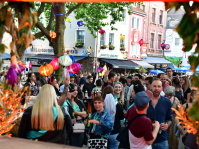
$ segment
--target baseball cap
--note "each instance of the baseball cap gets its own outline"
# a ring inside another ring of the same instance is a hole
[[[133,79],[132,76],[128,76],[127,78],[129,79]]]
[[[134,100],[135,105],[141,108],[143,108],[149,103],[150,99],[146,93],[142,91],[143,92],[138,92],[135,97]]]

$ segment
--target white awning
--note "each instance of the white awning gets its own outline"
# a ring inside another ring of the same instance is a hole
[[[149,64],[146,62],[142,60],[131,60],[132,62],[144,68],[154,68],[154,66]]]

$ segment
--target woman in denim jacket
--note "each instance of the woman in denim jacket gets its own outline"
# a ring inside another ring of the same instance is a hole
[[[104,109],[104,102],[101,96],[96,96],[94,99],[94,108],[98,111],[93,114],[92,115],[90,120],[89,121],[91,124],[91,126],[89,130],[90,138],[91,139],[107,139],[109,134],[110,134],[113,128],[113,122],[110,115],[106,109]]]

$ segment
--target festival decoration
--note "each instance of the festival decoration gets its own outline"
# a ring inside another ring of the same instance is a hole
[[[53,72],[53,66],[49,64],[44,63],[44,65],[41,65],[38,70],[39,73],[43,76],[48,76],[52,74]]]
[[[102,68],[104,67],[99,67],[97,70],[98,73],[102,73],[104,69]]]
[[[59,64],[58,57],[57,57],[53,59],[49,64],[53,66],[53,70],[57,70],[59,68]]]
[[[125,35],[120,34],[120,40],[124,41],[123,40],[125,39]]]
[[[70,17],[67,17],[63,20],[66,22],[72,23],[71,22],[71,21]]]
[[[70,57],[72,61],[72,62],[76,62],[76,61],[73,55],[70,55]]]
[[[84,25],[83,21],[78,21],[77,24],[79,27]]]
[[[192,121],[188,119],[188,115],[187,114],[184,110],[183,106],[181,105],[180,105],[178,110],[177,110],[173,108],[170,108],[175,112],[176,116],[177,117],[175,118],[180,120],[179,124],[180,124],[186,129],[187,133],[191,133],[196,134],[197,132],[197,126],[199,123],[198,121],[192,122],[190,122]]]
[[[56,33],[54,32],[50,32],[49,35],[51,38],[56,38]]]
[[[163,43],[159,46],[161,46],[162,50],[164,50],[166,46],[166,45],[167,44]]]
[[[98,31],[100,34],[104,34],[105,32],[105,30],[101,29]]]
[[[6,77],[7,81],[8,79],[8,84],[13,85],[18,82],[17,74],[13,68],[11,67],[8,71]]]
[[[68,56],[70,55],[66,54],[64,55],[60,57],[59,56],[59,60],[58,58],[60,64],[63,66],[68,66],[72,64],[72,59]]]
[[[21,65],[17,65],[13,67],[13,68],[17,74],[19,74],[26,69],[25,68],[25,67]]]
[[[68,67],[68,72],[74,73],[78,73],[79,72],[81,68],[81,64],[77,63],[73,63],[69,66]]]
[[[21,104],[20,102],[23,98],[25,90],[26,92],[28,88],[29,87],[26,87],[22,89],[18,88],[18,86],[16,85],[14,90],[10,89],[6,83],[5,83],[1,86],[0,103],[0,136],[3,135],[4,135],[8,132],[14,127],[15,123],[14,123],[23,113],[23,109],[21,108]]]
[[[140,39],[139,44],[141,47],[144,43],[144,40],[142,39]]]
[[[29,63],[29,69],[32,69],[32,63]]]

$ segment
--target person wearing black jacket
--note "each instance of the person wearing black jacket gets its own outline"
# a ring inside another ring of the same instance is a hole
[[[89,98],[90,96],[90,95],[92,92],[92,90],[95,86],[93,82],[93,76],[88,76],[87,78],[88,82],[83,86],[83,90],[84,96],[85,98],[85,94],[87,91]]]
[[[65,144],[69,144],[71,135],[73,130],[72,125],[72,124],[69,114],[68,116],[64,110],[65,109],[61,109],[57,102],[57,97],[54,89],[51,85],[47,84],[46,83],[41,89],[37,97],[36,102],[33,106],[26,109],[22,117],[18,133],[18,137],[36,140],[56,143]]]
[[[78,88],[77,84],[73,83],[72,83],[70,84],[69,85],[69,91],[71,94],[71,99],[67,100],[66,99],[65,105],[68,109],[70,115],[73,120],[73,124],[78,123],[84,123],[84,121],[88,114],[87,110],[83,102],[80,101],[77,96],[78,92]],[[73,133],[71,137],[71,145],[74,146],[82,147],[83,145],[84,137],[84,133]]]

